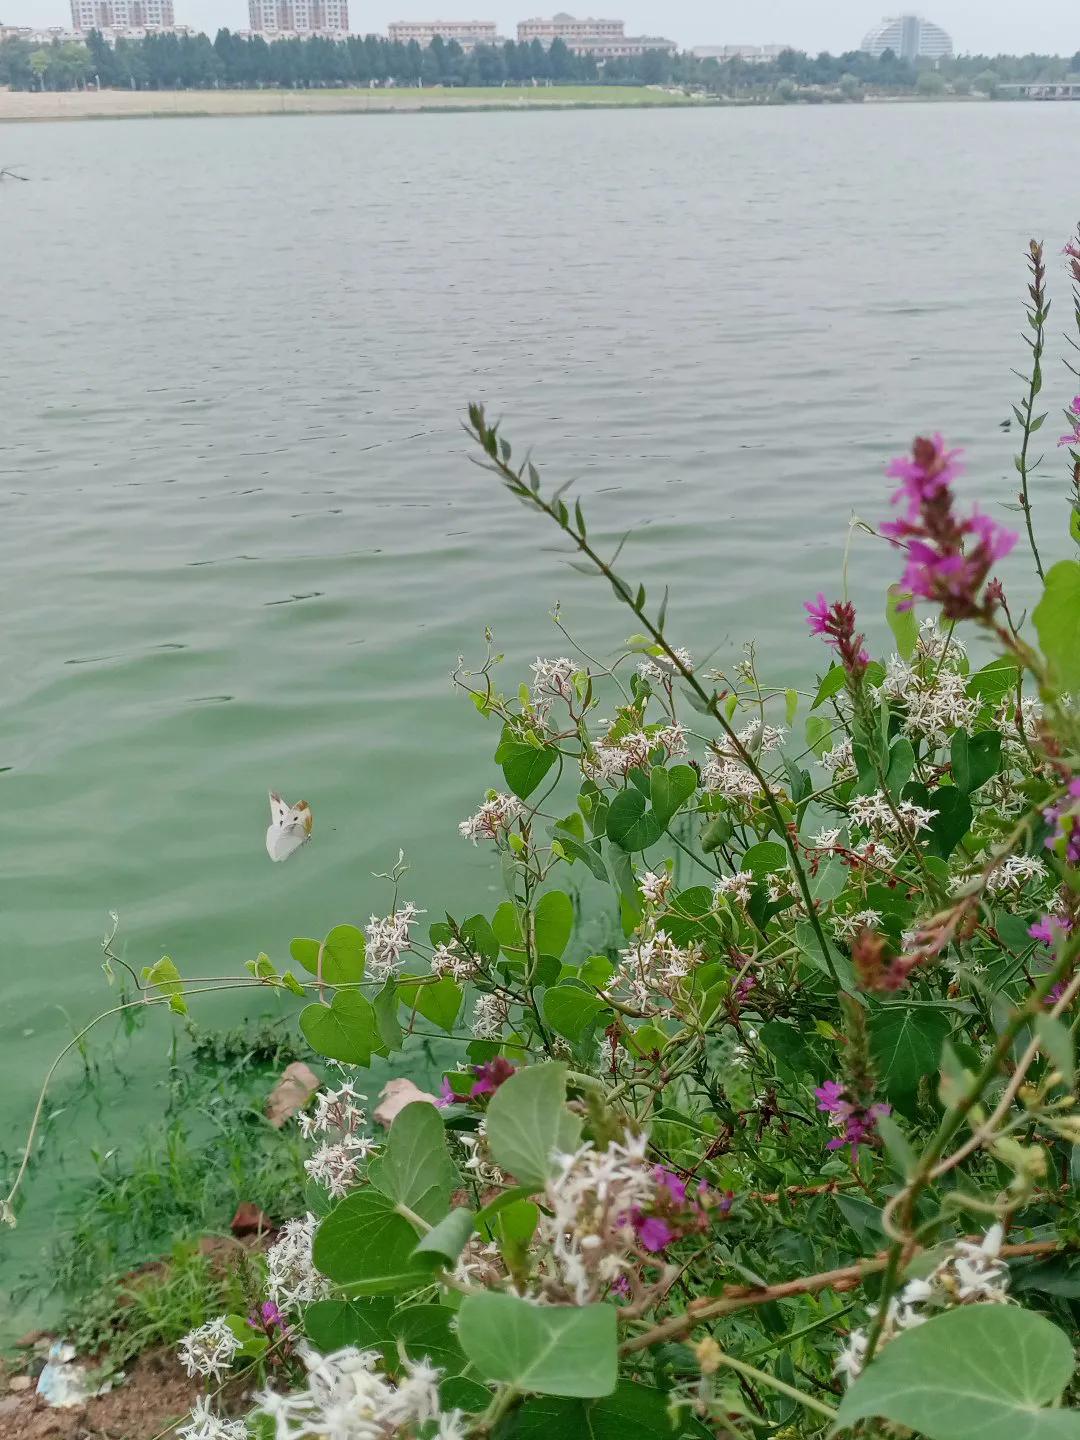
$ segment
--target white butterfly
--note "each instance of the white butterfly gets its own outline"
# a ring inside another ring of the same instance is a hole
[[[284,802],[279,794],[270,791],[271,822],[266,833],[266,849],[272,861],[284,861],[309,840],[312,832],[313,819],[310,807],[305,800],[291,807]]]

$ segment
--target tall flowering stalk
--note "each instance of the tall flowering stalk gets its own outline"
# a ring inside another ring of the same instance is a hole
[[[1046,294],[1046,268],[1043,243],[1031,239],[1028,250],[1028,267],[1031,278],[1028,287],[1029,304],[1026,308],[1026,323],[1032,335],[1022,337],[1032,352],[1030,374],[1023,377],[1028,387],[1019,404],[1013,407],[1016,419],[1021,428],[1021,448],[1014,461],[1020,477],[1021,486],[1018,499],[1024,514],[1028,537],[1037,573],[1042,580],[1044,572],[1034,533],[1029,492],[1029,476],[1042,460],[1031,461],[1029,457],[1031,438],[1046,420],[1046,414],[1035,415],[1035,403],[1043,384],[1042,361],[1045,345],[1045,326],[1051,303]]]
[[[976,510],[966,516],[958,515],[951,484],[963,471],[959,449],[947,450],[940,434],[931,439],[917,437],[910,455],[892,460],[886,473],[902,482],[891,499],[901,513],[897,519],[883,523],[881,530],[896,544],[907,549],[908,561],[900,583],[911,595],[937,602],[947,620],[991,619],[999,602],[997,591],[985,586],[992,566],[1011,552],[1019,537]]]

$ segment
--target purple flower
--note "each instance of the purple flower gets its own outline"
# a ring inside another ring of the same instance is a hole
[[[465,1097],[458,1096],[452,1088],[448,1077],[444,1076],[440,1090],[440,1095],[436,1103],[437,1108],[444,1109],[456,1103],[462,1102]]]
[[[829,1140],[827,1147],[831,1152],[850,1144],[853,1164],[857,1159],[858,1145],[871,1143],[876,1133],[876,1123],[878,1119],[891,1113],[891,1106],[883,1102],[876,1102],[868,1106],[859,1105],[848,1098],[848,1092],[840,1082],[828,1081],[813,1091],[818,1098],[818,1110],[829,1113],[835,1122],[842,1127],[843,1133]]]
[[[496,1056],[491,1062],[473,1068],[477,1078],[470,1092],[472,1100],[494,1094],[501,1085],[515,1073],[515,1066],[502,1056]]]
[[[661,1190],[665,1190],[672,1203],[677,1206],[685,1205],[687,1197],[687,1187],[685,1182],[672,1172],[661,1166],[656,1166],[653,1172],[653,1177],[657,1185]]]
[[[651,1253],[656,1253],[665,1249],[675,1239],[675,1232],[667,1222],[659,1217],[648,1216],[634,1219],[634,1227],[640,1244]]]
[[[247,1319],[249,1324],[254,1328],[264,1328],[268,1330],[279,1327],[285,1328],[285,1315],[274,1302],[269,1300],[261,1303],[257,1313],[248,1315]]]
[[[1048,946],[1055,946],[1060,935],[1067,935],[1071,930],[1071,922],[1065,917],[1046,914],[1040,920],[1029,927],[1028,933],[1031,938],[1038,940]]]
[[[629,1280],[625,1274],[619,1274],[611,1284],[610,1289],[611,1294],[618,1295],[626,1298],[630,1298],[631,1290]]]

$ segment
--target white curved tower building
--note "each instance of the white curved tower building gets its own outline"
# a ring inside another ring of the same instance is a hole
[[[936,59],[953,56],[952,37],[941,27],[919,16],[908,14],[884,19],[867,33],[860,48],[876,58],[889,48],[901,59],[914,60],[919,58]]]

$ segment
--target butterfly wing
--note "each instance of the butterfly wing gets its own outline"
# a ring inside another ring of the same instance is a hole
[[[313,824],[312,812],[306,801],[301,801],[295,806],[289,807],[276,792],[270,792],[271,823],[266,832],[266,849],[272,861],[285,861],[310,838]]]

